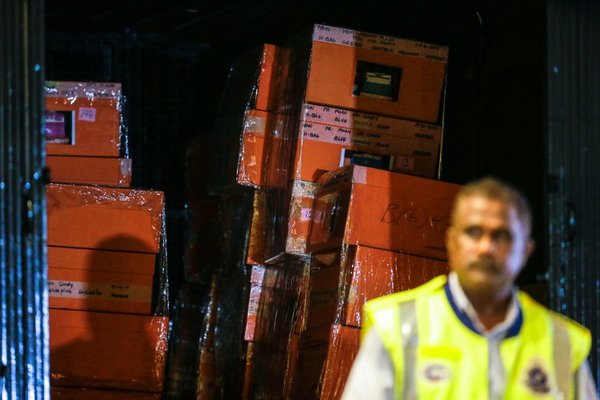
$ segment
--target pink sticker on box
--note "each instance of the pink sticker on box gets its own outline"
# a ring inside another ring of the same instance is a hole
[[[78,120],[93,122],[95,122],[96,118],[96,109],[92,107],[80,107],[78,113]]]

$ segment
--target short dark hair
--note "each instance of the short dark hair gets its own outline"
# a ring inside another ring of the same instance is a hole
[[[519,218],[523,223],[528,235],[531,233],[532,219],[531,209],[528,201],[523,193],[510,184],[495,177],[486,177],[469,182],[458,192],[455,198],[451,216],[453,225],[458,205],[463,198],[474,196],[480,196],[489,199],[498,200],[511,205],[515,210]]]

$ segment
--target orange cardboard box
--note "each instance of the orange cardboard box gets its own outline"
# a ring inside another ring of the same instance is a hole
[[[47,154],[52,155],[119,157],[121,152],[120,146],[121,104],[121,84],[117,83],[82,82],[69,82],[47,81],[45,87]]]
[[[320,396],[319,398],[323,400],[335,400],[340,399],[353,363],[359,350],[360,340],[360,329],[341,325],[332,325],[330,340],[326,359],[321,376],[320,389],[319,387]]]
[[[51,184],[47,187],[48,245],[52,246],[86,248],[153,253],[159,253],[163,229],[164,193],[159,191],[126,189],[104,187]]]
[[[315,25],[314,29],[306,97],[307,102],[409,119],[437,123],[439,116],[447,64],[448,48],[443,46],[323,25]]]
[[[51,381],[53,385],[106,389],[129,390],[148,392],[161,392],[163,387],[168,331],[168,318],[164,317],[70,310],[50,309],[49,313],[50,329],[50,355]]]
[[[240,154],[237,173],[237,181],[239,184],[257,187],[262,186],[263,182],[262,178],[265,141],[270,133],[272,118],[272,114],[268,112],[264,111],[249,109],[245,117]]]
[[[130,187],[132,178],[131,159],[107,157],[89,157],[67,156],[47,156],[47,164],[50,169],[50,178],[51,182],[60,183],[67,183],[110,186],[121,187]]]
[[[129,391],[111,390],[98,390],[86,388],[72,387],[61,387],[53,386],[51,389],[51,396],[52,400],[80,400],[84,399],[89,400],[161,400],[163,394],[157,393]]]
[[[296,164],[295,179],[314,181],[319,172],[331,171],[351,163],[356,156],[371,164],[383,169],[432,178],[437,177],[437,170],[439,150],[439,144],[429,141],[425,141],[400,137],[388,134],[376,133],[313,123],[304,123],[298,139],[298,146],[296,152]]]
[[[360,245],[446,260],[445,239],[445,232],[449,224],[452,203],[460,185],[355,165],[333,171],[322,176],[316,194],[308,247],[309,252],[316,252],[338,248],[343,244]]]
[[[363,306],[368,300],[395,292],[411,289],[420,285],[437,276],[448,272],[448,265],[443,261],[401,253],[367,247],[360,246],[348,246],[346,255],[341,257],[343,263],[342,270],[344,275],[344,292],[341,297],[343,301],[339,322],[344,325],[360,328]]]
[[[307,253],[306,249],[311,220],[312,220],[312,210],[315,193],[316,184],[309,181],[294,180],[292,186],[292,194],[291,198],[288,225],[288,230],[286,242],[286,252],[293,254],[303,254]]]
[[[277,98],[279,86],[278,83],[280,78],[278,75],[278,59],[280,48],[271,44],[264,44],[262,57],[259,68],[260,68],[257,82],[253,107],[254,109],[264,111],[275,111],[277,107]]]

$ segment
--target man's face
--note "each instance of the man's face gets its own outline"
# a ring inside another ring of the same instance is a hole
[[[500,296],[506,296],[511,289],[514,281],[524,265],[533,248],[533,244],[522,221],[520,221],[514,208],[499,200],[494,200],[475,195],[461,198],[455,211],[454,222],[447,232],[447,245],[450,268],[455,271],[465,292],[490,294]]]

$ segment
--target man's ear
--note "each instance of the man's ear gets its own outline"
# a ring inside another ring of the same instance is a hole
[[[534,251],[536,247],[536,244],[534,239],[533,238],[529,238],[527,241],[525,251],[525,259],[528,260],[531,255]]]

